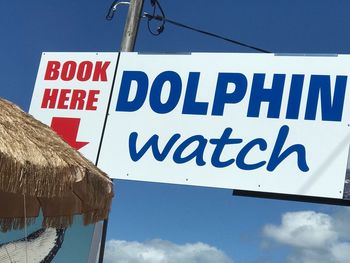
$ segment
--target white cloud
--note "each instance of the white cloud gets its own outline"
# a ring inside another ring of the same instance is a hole
[[[350,214],[350,208],[348,207],[347,207],[340,210],[336,213],[333,215],[334,221],[334,226],[336,230],[339,235],[339,237],[347,239],[350,237],[350,226],[349,222]]]
[[[332,219],[328,214],[318,213],[311,211],[302,211],[304,212],[285,213],[282,217],[281,225],[277,226],[273,225],[268,225],[264,227],[264,234],[269,237],[279,242],[297,247],[312,248],[321,248],[327,245],[328,243],[333,242],[337,239],[337,234],[333,228],[333,224]]]
[[[292,252],[286,260],[291,263],[317,263],[321,262],[328,263],[348,263],[350,258],[350,227],[348,222],[350,214],[350,209],[344,209],[335,214],[328,214],[311,211],[289,212],[282,215],[282,219],[280,225],[266,225],[263,229],[263,234],[268,238],[280,244],[290,247]]]
[[[216,248],[200,242],[196,243],[180,245],[171,242],[158,239],[153,239],[155,240],[146,241],[142,243],[138,242],[132,242],[120,240],[110,240],[106,242],[105,261],[107,263],[169,263],[210,263],[214,262],[219,263],[232,263],[233,261],[220,250]]]

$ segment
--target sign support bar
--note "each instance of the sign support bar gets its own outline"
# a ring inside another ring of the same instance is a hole
[[[124,30],[121,46],[121,51],[126,52],[133,52],[135,44],[139,26],[143,4],[144,0],[130,0],[130,2],[128,14]]]
[[[126,22],[123,35],[121,46],[121,51],[126,52],[133,52],[134,50],[137,35],[141,16],[144,0],[130,0],[130,3]],[[108,218],[103,221],[103,231],[101,241],[100,251],[99,258],[99,263],[103,263],[104,254],[106,238],[108,222]]]

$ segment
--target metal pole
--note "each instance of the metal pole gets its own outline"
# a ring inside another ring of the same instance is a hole
[[[130,0],[130,2],[127,19],[124,30],[121,46],[121,51],[126,52],[130,52],[134,51],[134,48],[135,44],[140,21],[143,4],[144,0]]]
[[[98,263],[103,263],[104,257],[105,246],[107,231],[108,222],[108,218],[106,219],[105,219],[103,223],[102,236],[101,241],[99,254],[99,258]]]
[[[121,52],[133,52],[135,44],[139,26],[144,0],[130,0],[130,3],[126,22],[123,35],[121,46]],[[100,248],[99,259],[98,263],[103,263],[106,238],[107,229],[108,223],[108,218],[103,221],[103,229]]]

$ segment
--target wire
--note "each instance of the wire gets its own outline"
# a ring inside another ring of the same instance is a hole
[[[263,49],[232,39],[213,33],[203,30],[195,28],[173,20],[168,19],[165,15],[163,10],[158,1],[159,0],[151,0],[151,4],[153,7],[153,14],[149,14],[145,12],[144,13],[143,17],[147,18],[148,20],[147,24],[149,30],[151,34],[157,36],[161,34],[164,30],[165,25],[165,21],[176,26],[184,28],[200,33],[216,38],[232,43],[238,45],[245,47],[264,53],[273,53],[269,51],[264,49]],[[153,32],[150,27],[150,22],[154,19],[162,22],[161,26],[158,27],[157,32],[157,33]],[[156,14],[156,8],[158,7],[162,14],[161,16],[157,15]]]
[[[161,12],[163,18],[164,16],[165,18],[165,14],[162,8],[157,0],[151,0],[151,4],[153,7],[153,14],[150,16],[148,18],[147,24],[149,32],[153,35],[156,36],[160,35],[164,30],[165,26],[165,20],[163,19],[157,21],[161,21],[162,23],[157,29],[155,33],[151,28],[150,23],[153,19],[153,18],[157,17],[156,12],[157,6]]]

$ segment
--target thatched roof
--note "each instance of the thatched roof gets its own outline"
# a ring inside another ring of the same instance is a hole
[[[87,224],[106,218],[109,212],[113,191],[112,183],[108,176],[78,152],[62,140],[51,128],[24,112],[18,107],[4,99],[0,99],[0,198],[12,194],[25,194],[27,198],[34,198],[44,212],[44,224],[52,227],[68,225],[71,223],[73,214],[83,214]],[[0,200],[0,227],[11,229],[24,223],[20,220],[12,220],[14,215],[6,216],[6,212],[2,209]],[[75,205],[74,209],[68,207],[70,203]],[[18,210],[18,214],[23,213],[23,204],[22,211]],[[58,206],[63,199],[62,207]],[[8,205],[11,206],[11,198]],[[68,212],[64,212],[66,207]],[[58,210],[60,215],[57,215]]]

